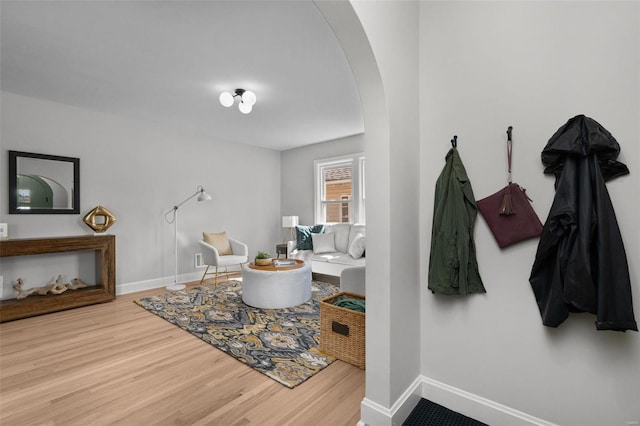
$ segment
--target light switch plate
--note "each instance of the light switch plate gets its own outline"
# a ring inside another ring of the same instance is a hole
[[[0,223],[0,238],[8,238],[8,224],[6,223]]]

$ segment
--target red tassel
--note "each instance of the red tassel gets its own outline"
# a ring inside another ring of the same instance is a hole
[[[503,200],[499,208],[499,215],[511,215],[515,214],[514,207],[513,209],[511,190],[511,184],[506,188]]]

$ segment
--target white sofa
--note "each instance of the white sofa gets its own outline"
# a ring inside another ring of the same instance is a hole
[[[365,225],[359,224],[352,224],[338,223],[324,225],[324,234],[331,234],[335,249],[334,251],[327,251],[326,240],[327,236],[322,237],[322,247],[314,246],[314,250],[299,250],[297,247],[297,240],[289,241],[287,248],[287,257],[297,259],[303,260],[311,263],[313,273],[335,276],[339,277],[343,269],[351,267],[361,266],[365,266],[365,256],[355,257],[349,254],[351,248],[352,253],[357,255],[360,251],[364,251],[365,237]],[[359,246],[360,250],[354,249],[354,241]]]
[[[340,277],[340,291],[357,294],[362,296],[366,296],[366,272],[364,266],[360,266],[356,267],[349,267],[342,270]]]

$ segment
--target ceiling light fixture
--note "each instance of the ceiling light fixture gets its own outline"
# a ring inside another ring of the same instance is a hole
[[[239,88],[235,90],[235,94],[228,92],[224,92],[219,95],[219,100],[222,105],[226,107],[231,107],[234,103],[234,98],[237,97],[241,100],[238,105],[240,111],[245,114],[250,113],[257,100],[255,93],[251,91]]]

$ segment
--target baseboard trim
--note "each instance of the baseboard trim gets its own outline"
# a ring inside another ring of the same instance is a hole
[[[422,396],[427,399],[455,410],[465,415],[491,425],[528,426],[558,426],[555,424],[499,403],[433,379],[422,376]]]
[[[401,425],[406,419],[417,404],[421,397],[421,375],[409,386],[389,409],[365,397],[361,403],[361,419],[360,423],[373,426],[394,426]]]
[[[134,282],[122,284],[116,286],[116,295],[121,295],[152,289],[163,287],[171,284],[173,279],[163,278]]]
[[[168,277],[162,277],[154,279],[134,282],[127,283],[116,285],[116,295],[122,295],[147,290],[166,287],[173,284],[174,277],[173,275]],[[187,283],[197,281],[199,281],[202,277],[203,272],[196,272],[198,271],[184,274],[178,276],[178,282],[183,283]],[[229,273],[232,274],[240,272],[240,269],[229,268]],[[210,280],[214,275],[210,275],[207,279]],[[227,278],[223,274],[222,279]]]
[[[385,426],[397,426],[403,423],[421,398],[425,398],[482,422],[493,425],[526,426],[558,426],[555,424],[485,398],[421,375],[409,386],[389,409],[365,397],[361,403],[361,419],[358,425]]]

